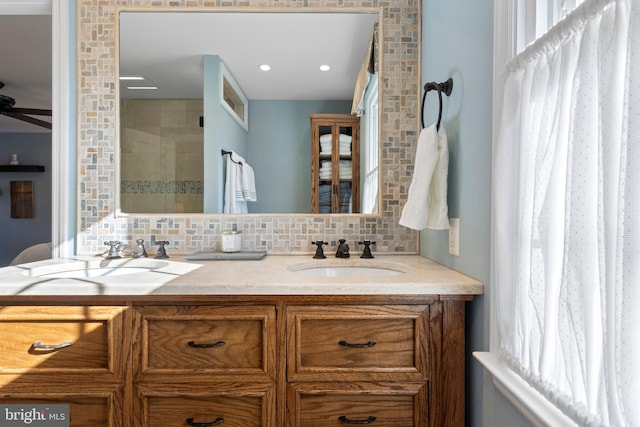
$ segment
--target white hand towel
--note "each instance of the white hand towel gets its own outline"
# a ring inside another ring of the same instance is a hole
[[[418,140],[414,170],[414,175],[408,193],[408,199],[401,214],[400,225],[417,230],[427,228],[440,230],[449,228],[447,199],[448,149],[446,133],[442,125],[438,131],[435,124],[422,130]]]
[[[226,166],[224,205],[224,213],[248,213],[247,205],[242,192],[242,167],[240,163],[244,164],[245,160],[235,152],[231,152],[227,157]]]
[[[241,168],[242,182],[242,190],[243,196],[245,201],[250,202],[256,202],[257,200],[254,172],[251,166],[244,162]]]

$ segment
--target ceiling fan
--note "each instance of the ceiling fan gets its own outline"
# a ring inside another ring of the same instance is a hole
[[[4,115],[26,122],[49,129],[52,129],[52,123],[32,117],[30,116],[52,116],[52,110],[43,109],[21,108],[14,108],[15,102],[15,98],[0,94],[0,115]],[[0,89],[5,86],[3,82],[0,82]]]

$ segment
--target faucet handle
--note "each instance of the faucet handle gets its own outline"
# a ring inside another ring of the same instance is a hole
[[[108,241],[104,243],[106,244],[105,245],[109,246],[108,252],[106,256],[104,257],[107,259],[114,259],[121,258],[121,254],[122,246],[120,241]]]
[[[323,252],[322,246],[327,244],[329,243],[321,240],[316,240],[318,241],[311,242],[311,244],[315,244],[317,246],[316,251],[313,257],[315,259],[325,259],[326,257]]]
[[[364,246],[363,253],[360,258],[370,259],[375,257],[372,255],[370,245],[375,245],[376,243],[375,241],[365,240],[357,243],[365,245]]]
[[[152,244],[159,246],[158,250],[155,256],[156,259],[162,259],[169,258],[169,257],[166,252],[165,245],[169,245],[169,241],[156,241]]]

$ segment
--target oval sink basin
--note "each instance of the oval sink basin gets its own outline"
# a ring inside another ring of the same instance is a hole
[[[104,268],[94,268],[71,270],[40,275],[39,278],[86,278],[107,277],[140,273],[150,272],[154,270],[154,268],[140,267],[108,267]]]
[[[405,272],[389,268],[379,267],[351,266],[333,266],[331,267],[319,267],[303,268],[294,272],[305,276],[326,277],[386,277],[399,275]]]

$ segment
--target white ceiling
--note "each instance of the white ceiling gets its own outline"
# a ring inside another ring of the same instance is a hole
[[[159,86],[157,91],[129,91],[121,85],[121,97],[202,98],[203,55],[218,55],[236,80],[248,99],[352,100],[356,78],[363,61],[377,14],[351,13],[272,13],[220,12],[202,13],[170,12],[146,13],[127,12],[120,15],[120,75],[141,75],[150,80],[149,85]],[[259,66],[266,63],[272,67],[270,72],[259,71]],[[327,73],[318,69],[323,63],[333,67]]]
[[[161,88],[155,94],[162,96],[173,96],[176,87],[180,89],[180,97],[202,97],[202,54],[216,54],[220,56],[249,99],[350,99],[377,14],[351,13],[185,13],[127,13],[123,15],[121,40],[123,44],[122,73],[143,74]],[[13,97],[16,101],[15,107],[51,109],[51,15],[32,15],[46,9],[47,0],[33,0],[34,6],[23,15],[6,13],[26,7],[27,3],[8,0],[0,0],[0,81],[6,83],[0,94]],[[50,132],[43,128],[0,115],[0,132]],[[261,63],[269,63],[273,69],[267,73],[257,70]],[[331,71],[323,73],[318,70],[321,64],[332,65]],[[141,97],[138,90],[135,97]]]

